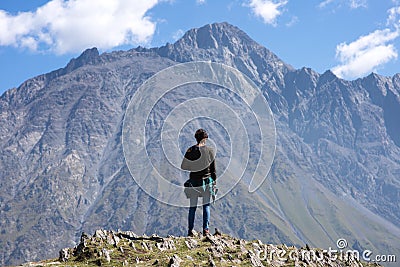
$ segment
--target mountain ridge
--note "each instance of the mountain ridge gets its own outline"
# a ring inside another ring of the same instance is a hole
[[[140,189],[129,174],[122,151],[121,135],[124,112],[135,90],[150,77],[159,71],[175,64],[196,60],[210,60],[227,64],[245,73],[260,87],[274,114],[278,134],[276,158],[267,180],[255,195],[248,194],[246,186],[240,184],[225,198],[216,204],[212,214],[215,225],[231,235],[248,238],[262,237],[263,242],[270,242],[302,245],[306,242],[317,247],[329,247],[340,237],[347,237],[349,244],[371,249],[376,253],[399,253],[400,191],[400,152],[395,133],[398,132],[395,115],[399,107],[400,74],[387,78],[375,74],[353,81],[338,79],[330,70],[320,75],[309,68],[297,70],[284,63],[275,55],[244,35],[244,41],[239,38],[243,32],[226,23],[215,23],[190,31],[174,44],[152,49],[139,48],[100,54],[95,48],[87,50],[79,57],[70,61],[66,67],[28,80],[18,88],[7,91],[0,97],[0,146],[0,183],[1,245],[0,261],[2,265],[28,261],[54,255],[61,246],[74,246],[82,231],[91,232],[100,227],[131,229],[139,233],[152,232],[155,228],[162,234],[186,232],[186,210],[166,206],[155,201]],[[229,146],[221,135],[216,140],[222,147]],[[225,214],[241,214],[227,222]],[[218,97],[212,90],[205,88],[203,93]],[[43,240],[44,246],[39,246],[37,240]],[[372,211],[379,220],[369,215]],[[47,243],[51,235],[53,244]],[[240,40],[233,44],[232,39]]]

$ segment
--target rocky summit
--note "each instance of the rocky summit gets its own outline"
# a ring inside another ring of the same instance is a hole
[[[96,230],[93,236],[82,233],[79,244],[73,248],[65,248],[60,250],[58,259],[51,259],[38,262],[29,262],[21,266],[171,266],[175,267],[182,266],[290,266],[303,266],[356,267],[379,266],[378,264],[366,263],[359,260],[353,252],[330,252],[326,250],[310,248],[307,244],[305,247],[297,248],[293,246],[265,244],[259,240],[248,241],[217,232],[217,234],[204,236],[196,233],[193,237],[179,237],[175,236],[161,237],[155,234],[150,236],[145,235],[140,236],[130,231],[120,231]]]
[[[222,63],[238,70],[251,79],[268,102],[274,117],[277,135],[275,156],[271,170],[262,185],[254,193],[250,193],[246,181],[242,180],[222,198],[217,200],[211,209],[211,225],[234,237],[249,240],[258,239],[266,243],[325,248],[336,247],[337,240],[345,238],[348,250],[372,251],[374,255],[400,255],[400,95],[400,74],[385,77],[372,73],[366,77],[351,81],[340,79],[330,71],[320,74],[307,67],[296,69],[236,27],[227,23],[213,23],[189,31],[175,43],[153,48],[136,47],[130,50],[101,53],[95,48],[90,48],[62,68],[30,79],[4,93],[0,98],[0,265],[17,265],[26,262],[56,257],[61,247],[75,247],[83,232],[92,233],[98,229],[129,229],[140,235],[156,232],[160,235],[184,235],[187,231],[187,209],[164,204],[146,193],[132,177],[125,161],[122,140],[124,116],[130,101],[140,87],[151,77],[160,71],[180,63],[198,61]],[[155,129],[167,119],[168,113],[183,101],[197,97],[213,98],[240,114],[248,114],[248,107],[222,88],[197,84],[197,87],[183,86],[176,88],[157,102],[148,118],[146,131],[149,151],[158,150],[161,133]],[[208,119],[203,125],[218,148],[217,160],[220,165],[216,175],[221,175],[232,153],[242,153],[237,144],[231,144],[229,135],[220,124]],[[182,185],[188,174],[177,171],[177,175],[168,175],[173,183]],[[153,153],[154,167],[166,162],[162,153]],[[256,150],[250,150],[248,167],[256,166]],[[141,177],[154,176],[154,168],[141,168]],[[186,239],[172,239],[176,248],[183,246]],[[187,262],[186,255],[176,252],[167,252]],[[248,251],[231,260],[248,260]],[[115,247],[109,254],[112,260],[114,254],[125,255]],[[103,265],[106,253],[101,249],[97,252]],[[255,127],[247,127],[248,136],[255,136]],[[135,244],[137,250],[147,254],[140,246]],[[193,138],[193,133],[188,131],[184,135]],[[222,179],[217,182],[222,187],[225,183]],[[202,221],[195,221],[196,228]],[[158,260],[168,262],[167,257]],[[104,247],[108,252],[113,247]],[[204,239],[193,239],[201,243]],[[253,245],[247,244],[246,251]],[[223,117],[228,112],[220,112]],[[235,244],[233,249],[241,248]]]

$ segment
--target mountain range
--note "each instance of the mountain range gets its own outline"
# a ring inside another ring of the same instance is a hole
[[[157,72],[180,63],[196,61],[212,61],[231,66],[248,76],[260,89],[271,108],[274,117],[277,137],[274,162],[266,180],[256,192],[249,194],[247,184],[241,181],[223,198],[215,202],[212,208],[212,225],[237,238],[259,239],[263,242],[302,246],[306,244],[322,248],[335,247],[338,239],[346,239],[349,249],[370,250],[375,254],[400,254],[400,120],[400,73],[386,78],[373,73],[366,77],[351,81],[340,79],[330,71],[320,74],[308,68],[295,69],[236,27],[224,22],[211,24],[187,32],[176,43],[154,48],[139,47],[126,51],[117,51],[99,54],[96,48],[88,49],[61,69],[29,79],[20,86],[6,91],[0,99],[0,265],[9,265],[55,257],[61,248],[75,246],[82,232],[94,232],[97,228],[131,230],[138,234],[148,233],[186,235],[187,209],[166,205],[149,196],[133,179],[126,164],[123,151],[122,136],[125,111],[138,88]],[[176,104],[183,92],[178,90],[158,106],[157,114],[150,118],[149,129],[158,122],[160,116]],[[229,95],[220,94],[217,87],[199,85],[199,89],[184,96],[195,97],[196,92],[230,102]],[[226,132],[214,122],[208,120],[204,125],[215,128],[214,140],[224,148],[230,146]],[[220,152],[222,165],[227,164],[228,149]],[[148,176],[153,170],[145,170]]]

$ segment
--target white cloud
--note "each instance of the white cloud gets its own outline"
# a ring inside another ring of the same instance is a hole
[[[352,9],[356,9],[362,7],[364,8],[367,7],[367,1],[365,0],[351,0],[350,2],[350,6]]]
[[[299,22],[299,20],[297,16],[293,16],[289,22],[287,23],[286,24],[287,27],[291,27]]]
[[[331,70],[338,76],[344,78],[358,78],[376,70],[380,66],[392,60],[396,59],[398,55],[396,49],[390,42],[396,39],[400,35],[398,30],[393,31],[389,29],[382,30],[377,30],[365,36],[362,36],[358,39],[350,44],[342,43],[336,47],[336,58],[342,63]]]
[[[319,4],[320,9],[321,8],[323,8],[334,1],[336,0],[325,0],[323,1]]]
[[[0,9],[0,45],[27,48],[34,51],[43,50],[49,50],[60,54],[80,51],[86,48],[94,46],[103,49],[107,49],[126,44],[144,44],[150,40],[155,30],[155,24],[150,17],[146,16],[146,12],[155,6],[161,0],[143,0],[139,1],[123,0],[98,0],[94,2],[90,0],[52,0],[32,12],[22,12],[15,15],[11,15]]]
[[[393,26],[398,27],[400,25],[400,21],[398,17],[400,14],[400,6],[399,6],[388,9],[388,13],[389,13],[387,21],[387,25],[395,25]]]
[[[172,37],[174,41],[176,41],[181,38],[184,34],[185,33],[182,29],[178,29],[177,31],[172,34]]]
[[[207,2],[204,0],[196,0],[196,3],[199,5],[205,4]]]
[[[387,24],[388,28],[381,30],[377,30],[367,35],[359,37],[357,40],[349,44],[342,43],[336,46],[336,57],[340,62],[340,64],[331,70],[338,76],[344,78],[358,78],[378,69],[378,68],[391,61],[397,59],[398,53],[393,43],[400,35],[400,22],[399,18],[400,12],[400,7],[396,6],[388,10]]]
[[[351,9],[355,9],[363,7],[364,8],[368,7],[367,6],[367,0],[325,0],[319,3],[321,4],[317,5],[321,8],[323,8],[330,4],[336,2],[340,7],[344,2],[344,4],[349,6]]]
[[[275,1],[269,0],[251,0],[249,4],[249,5],[252,9],[253,13],[257,16],[262,18],[264,22],[264,23],[269,24],[275,25],[276,21],[276,18],[283,12],[279,9],[286,5],[288,1],[286,0],[279,0]]]

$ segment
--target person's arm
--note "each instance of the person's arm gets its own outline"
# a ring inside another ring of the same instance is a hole
[[[216,167],[215,158],[210,165],[210,170],[212,179],[213,179],[215,182],[217,178],[216,173]]]
[[[193,166],[192,160],[193,162],[193,155],[190,154],[193,154],[193,147],[190,147],[186,152],[182,161],[181,165],[181,169],[188,171],[192,171]]]
[[[184,157],[181,164],[181,169],[185,170],[190,171],[190,161],[185,157]]]
[[[211,176],[214,181],[216,181],[217,177],[216,172],[216,161],[215,156],[216,156],[214,151],[211,147],[210,151],[210,155],[213,160],[210,165],[210,170]]]

